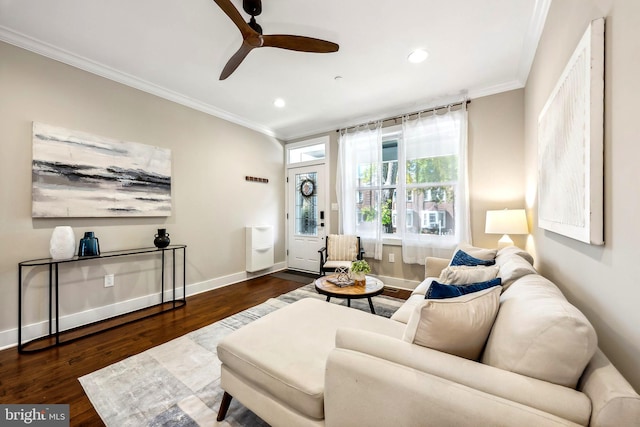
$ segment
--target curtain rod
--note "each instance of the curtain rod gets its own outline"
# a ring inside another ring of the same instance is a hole
[[[389,117],[379,120],[371,121],[352,126],[347,127],[342,129],[337,129],[336,132],[340,132],[342,130],[347,131],[355,129],[361,126],[371,124],[379,121],[383,123],[391,120],[396,121],[401,118],[406,116],[410,116],[417,115],[427,112],[431,112],[446,108],[461,106],[464,104],[467,105],[471,103],[470,99],[450,104],[443,105],[409,113],[398,116]]]

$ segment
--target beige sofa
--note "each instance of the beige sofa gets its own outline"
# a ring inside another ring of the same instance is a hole
[[[218,345],[218,356],[222,362],[221,386],[226,391],[218,416],[223,419],[232,396],[273,426],[463,426],[545,426],[552,425],[629,426],[640,425],[640,397],[597,347],[595,332],[584,315],[569,303],[555,285],[535,272],[529,255],[514,247],[499,251],[496,261],[505,290],[499,296],[499,308],[480,358],[472,360],[416,344],[406,333],[428,304],[424,295],[432,281],[438,279],[449,260],[427,258],[426,279],[391,319],[313,299],[301,300],[255,321],[228,336]],[[443,327],[437,333],[449,334],[453,343],[459,336]]]

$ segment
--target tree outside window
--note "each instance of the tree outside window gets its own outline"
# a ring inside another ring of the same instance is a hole
[[[406,213],[403,226],[414,233],[427,234],[453,234],[455,226],[455,188],[458,172],[458,159],[456,155],[430,157],[407,160],[405,164],[405,181],[398,183],[399,166],[398,159],[398,146],[402,141],[397,133],[391,137],[383,138],[382,147],[382,160],[380,164],[364,163],[358,164],[358,179],[356,207],[359,226],[371,228],[378,220],[384,234],[398,234],[398,227],[396,213],[398,209],[397,203],[404,203],[403,209]],[[405,194],[404,202],[399,201],[397,197],[399,187]],[[430,218],[429,213],[435,213],[430,217],[442,219],[437,221],[425,221],[424,218]]]

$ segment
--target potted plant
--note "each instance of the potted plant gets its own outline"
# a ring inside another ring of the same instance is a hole
[[[354,281],[354,285],[366,285],[366,279],[365,275],[371,272],[371,268],[369,264],[368,264],[366,260],[359,260],[352,263],[350,271],[351,271],[351,277]]]

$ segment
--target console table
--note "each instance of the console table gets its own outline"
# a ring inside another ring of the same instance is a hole
[[[54,260],[50,258],[45,258],[25,261],[18,263],[18,314],[19,318],[18,331],[18,349],[19,353],[33,352],[72,342],[80,338],[120,326],[135,321],[182,307],[186,304],[186,245],[170,245],[165,248],[143,248],[106,252],[97,256],[75,257],[65,260]],[[159,254],[161,258],[161,302],[147,307],[106,319],[62,331],[59,327],[59,265],[79,263],[91,260],[140,255],[144,254]],[[23,295],[23,270],[40,266],[49,268],[49,334],[23,343],[22,339]],[[165,301],[165,260],[167,252],[171,254],[172,262],[172,298]],[[176,258],[180,251],[182,251],[182,298],[176,298]],[[133,319],[123,320],[118,323],[106,324],[110,321],[126,316],[139,311],[141,315]],[[55,331],[53,327],[54,301],[55,299]],[[97,327],[101,323],[103,327]]]

